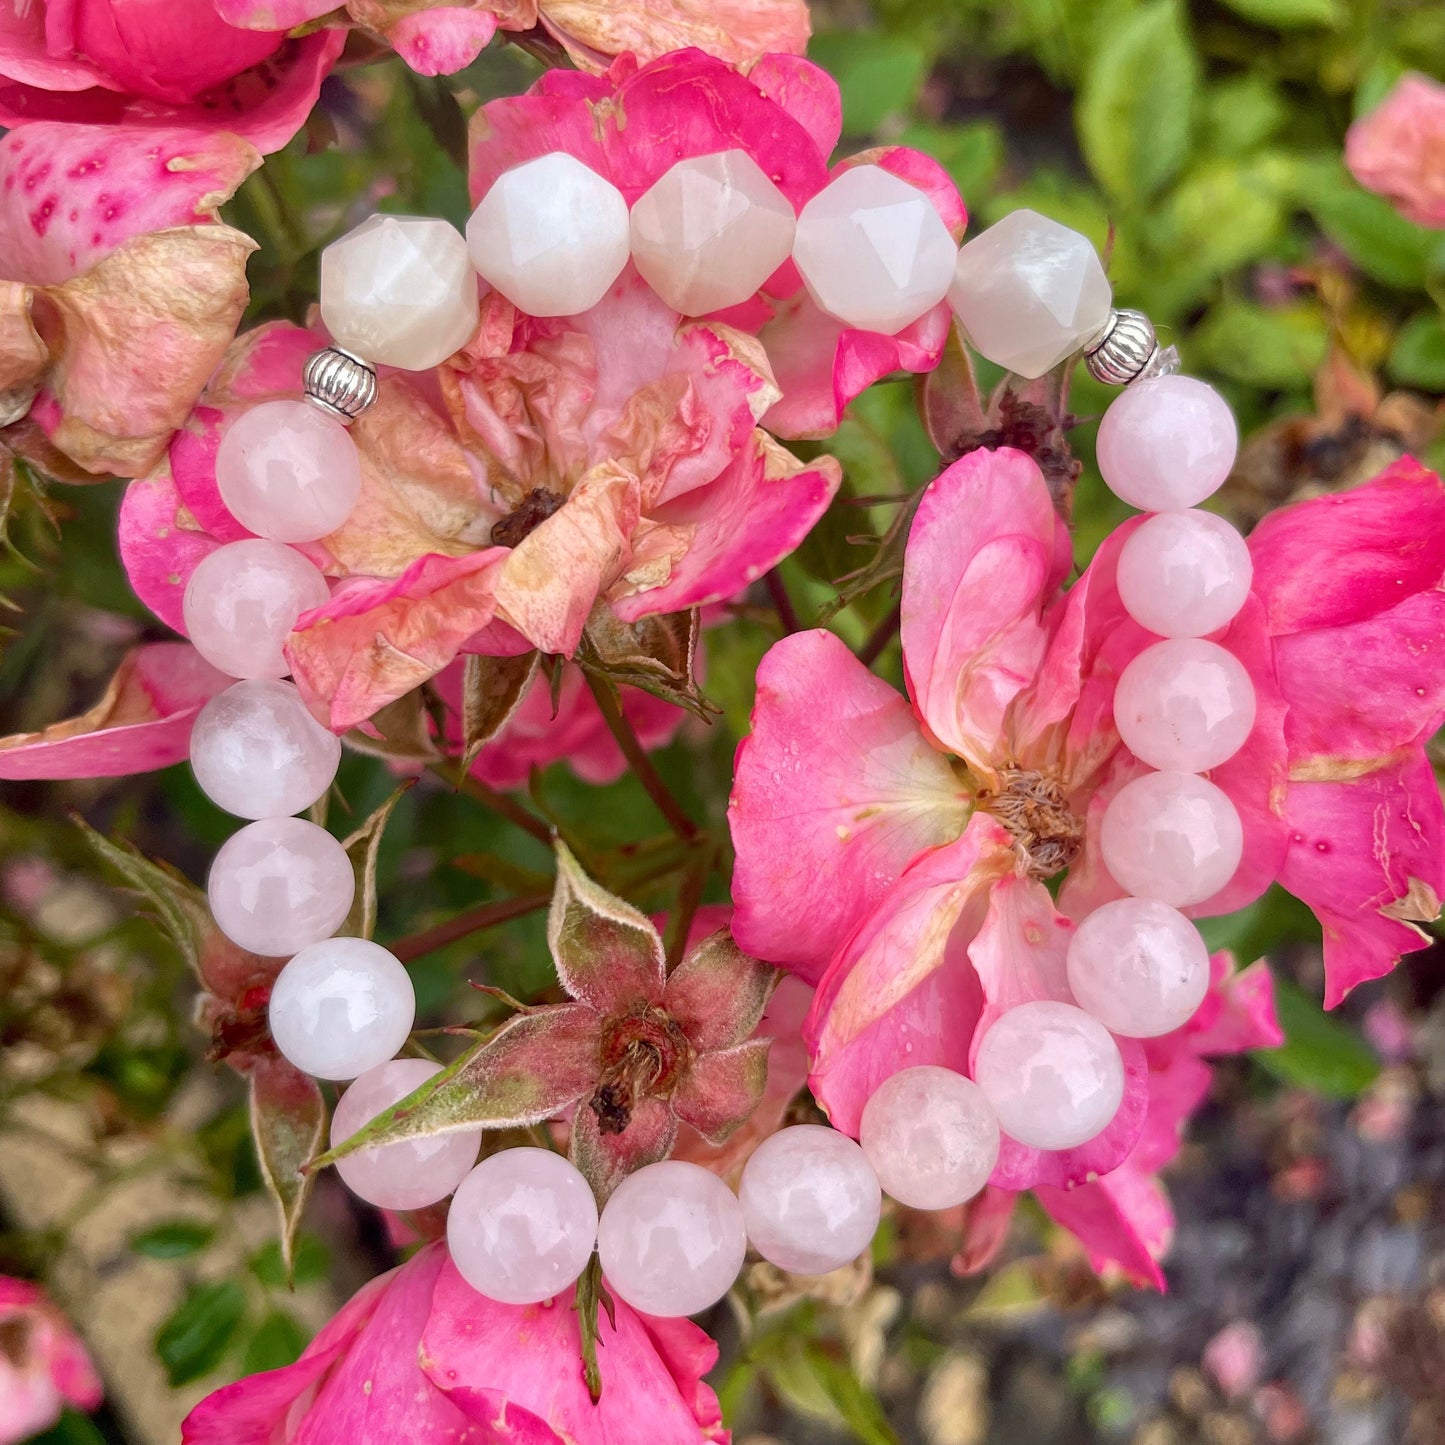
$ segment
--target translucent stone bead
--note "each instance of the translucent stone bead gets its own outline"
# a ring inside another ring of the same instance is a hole
[[[1233,878],[1243,855],[1243,827],[1233,803],[1221,789],[1204,778],[1176,771],[1150,773],[1127,784],[1110,800],[1101,823],[1100,846],[1104,864],[1118,885],[1134,896],[1153,898],[1177,908],[1189,907],[1213,897]]]
[[[285,543],[312,542],[336,530],[348,519],[361,491],[361,466],[356,448],[342,423],[302,401],[279,400],[264,402],[244,412],[227,430],[216,453],[216,477],[221,498],[236,520],[258,536]]]
[[[249,819],[284,817],[308,808],[327,791],[335,777],[341,755],[341,740],[313,719],[293,684],[269,679],[240,681],[208,701],[197,717],[190,739],[190,761],[199,786],[212,801],[229,813]]]
[[[1155,514],[1131,533],[1120,552],[1117,567],[1117,584],[1120,598],[1131,617],[1153,633],[1172,638],[1204,636],[1225,626],[1238,614],[1248,596],[1252,580],[1252,562],[1247,544],[1235,528],[1221,517],[1197,509]]]
[[[1030,209],[1013,212],[962,246],[948,298],[973,347],[989,360],[1024,378],[1039,377],[1084,347],[1110,319],[1111,290],[1097,252],[1088,238]]]
[[[415,1020],[415,996],[408,972],[395,956],[381,946],[360,937],[327,938],[302,949],[284,966],[274,983],[268,1011],[272,1037],[283,1056],[305,1073],[326,1080],[350,1080],[392,1059],[406,1042]]]
[[[1216,643],[1201,639],[1171,639],[1151,645],[1131,661],[1118,678],[1114,700],[1114,721],[1126,748],[1152,768],[1201,773],[1224,763],[1241,748],[1253,727],[1256,709],[1255,689],[1245,668],[1234,656]]]
[[[869,1246],[879,1221],[882,1200],[879,1181],[860,1146],[841,1132],[817,1125],[800,1125],[783,1129],[764,1140],[749,1158],[740,1180],[739,1197],[750,1243],[768,1261],[792,1274],[821,1275],[848,1264]]]
[[[1131,898],[1103,904],[1080,923],[1067,952],[1068,982],[1079,1006],[1118,1036],[1141,1038],[1157,1037],[1183,1026],[1196,1013],[1208,990],[1210,969],[1208,949],[1195,926],[1175,909],[1157,900]]]
[[[935,1066],[918,1066],[891,1075],[868,1100],[861,1117],[859,1144],[885,1192],[903,1204],[923,1211],[944,1209],[966,1202],[983,1188],[996,1165],[1000,1142],[998,1122],[991,1106],[975,1083],[955,1071]]]
[[[1114,493],[1130,505],[1148,511],[1172,511],[1194,506],[1214,493],[1228,477],[1237,455],[1238,435],[1236,422],[1225,400],[1206,383],[1186,375],[1167,375],[1133,383],[1110,404],[1100,424],[1095,448],[1102,477]]]
[[[369,362],[418,372],[434,367],[465,345],[478,328],[478,291],[465,240],[449,222],[435,218],[376,214],[324,249],[321,256],[319,296],[322,319],[338,346]]]
[[[669,306],[687,316],[702,315],[747,301],[788,257],[792,249],[796,223],[793,207],[745,150],[736,149],[677,162],[631,208],[631,251],[639,273]]]
[[[340,843],[325,830],[306,820],[291,817],[260,820],[240,829],[219,849],[208,876],[208,896],[214,920],[223,933],[241,948],[268,957],[285,957],[332,935],[348,915],[354,896],[355,880],[352,865]]]
[[[499,177],[474,211],[465,230],[471,261],[478,273],[524,313],[537,317],[575,315],[597,304],[620,275],[629,257],[630,233],[627,203],[615,186],[569,154],[554,152],[513,168]]]
[[[622,1181],[604,1207],[598,1232],[598,1252],[608,1288],[642,1313],[668,1318],[697,1314],[727,1294],[742,1267],[747,1250],[747,1237],[740,1203],[720,1178],[698,1165],[679,1160],[670,1160],[646,1166]]]
[[[876,165],[859,165],[844,171],[808,202],[798,218],[793,257],[813,299],[825,311],[849,326],[892,335],[922,316],[946,297],[958,251],[930,198],[906,181]]]
[[[598,1210],[590,1187],[578,1169],[562,1156],[540,1148],[512,1148],[493,1154],[477,1165],[458,1186],[447,1217],[448,1252],[461,1275],[479,1294],[503,1304],[519,1305],[539,1303],[561,1293],[578,1279],[591,1256],[598,1234]]]
[[[1021,1005],[1001,1015],[985,1034],[974,1060],[974,1078],[995,1110],[1002,1131],[1021,1144],[1037,1149],[1060,1150],[1079,1146],[1100,1134],[1110,1124],[1123,1099],[1124,1067],[1116,1042],[1101,1023],[1074,1005],[1042,999]]]

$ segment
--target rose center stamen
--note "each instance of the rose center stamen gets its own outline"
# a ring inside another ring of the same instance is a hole
[[[1072,864],[1082,846],[1085,825],[1069,808],[1063,785],[1058,778],[1029,769],[1006,767],[999,771],[999,787],[979,793],[978,807],[996,817],[1013,838],[1031,876],[1041,879],[1050,878]]]

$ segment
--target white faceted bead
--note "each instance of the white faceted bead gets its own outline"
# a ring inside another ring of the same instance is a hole
[[[479,313],[478,288],[464,239],[450,223],[434,218],[376,214],[323,250],[320,263],[320,307],[322,319],[337,345],[368,362],[419,372],[434,367],[465,345],[476,331]]]
[[[1069,985],[1080,1007],[1117,1035],[1139,1038],[1157,1037],[1183,1026],[1196,1013],[1208,990],[1210,971],[1208,949],[1195,926],[1175,909],[1157,900],[1130,898],[1103,904],[1081,922],[1068,947],[1067,966]]]
[[[1154,898],[1179,909],[1213,898],[1233,877],[1243,855],[1243,829],[1239,815],[1228,795],[1206,779],[1174,770],[1148,774],[1127,784],[1109,801],[1100,828],[1100,849],[1105,866],[1118,885],[1134,896]]]
[[[1024,378],[1037,378],[1083,348],[1110,319],[1111,289],[1095,248],[1085,236],[1030,209],[1014,211],[961,247],[949,299],[962,327],[975,349],[989,360]]]
[[[859,165],[844,171],[808,202],[798,218],[793,257],[815,303],[850,327],[892,335],[927,313],[947,296],[958,251],[930,198],[906,181],[876,165]]]
[[[1129,614],[1146,629],[1165,637],[1200,637],[1224,627],[1238,614],[1249,594],[1252,578],[1252,561],[1247,544],[1236,529],[1222,517],[1193,509],[1160,513],[1146,519],[1127,539],[1117,561],[1117,584],[1120,598]]]
[[[837,1130],[815,1125],[801,1125],[782,1129],[762,1142],[748,1160],[740,1180],[739,1197],[750,1243],[765,1259],[788,1272],[804,1275],[821,1275],[846,1265],[867,1249],[877,1228],[881,1207],[880,1184],[860,1146]]]
[[[1105,1027],[1081,1009],[1065,1003],[1043,1000],[1023,1004],[1001,1015],[984,1036],[975,1059],[975,1079],[995,1110],[1002,1132],[1022,1144],[1036,1149],[1061,1150],[1077,1147],[1100,1134],[1114,1118],[1124,1097],[1124,1066],[1118,1047]]]
[[[598,1231],[599,1260],[609,1289],[642,1313],[668,1318],[696,1314],[720,1300],[731,1287],[743,1265],[747,1247],[747,1236],[740,1203],[720,1178],[700,1166],[680,1160],[668,1160],[643,1167],[621,1183],[604,1206]]]
[[[556,151],[516,167],[498,177],[469,220],[465,233],[472,264],[478,273],[524,313],[537,317],[575,315],[597,304],[620,275],[629,257],[630,233],[627,204],[618,189],[571,155]]]
[[[282,1055],[303,1072],[325,1080],[350,1080],[392,1059],[407,1040],[415,1019],[415,996],[408,972],[395,956],[374,942],[354,937],[327,938],[302,949],[283,967],[274,984],[269,1006],[270,1033]]]
[[[214,803],[232,814],[250,819],[288,816],[308,808],[327,791],[335,777],[341,754],[341,740],[314,720],[293,684],[270,679],[240,681],[208,701],[197,717],[190,739],[190,761],[199,786]]]
[[[746,151],[737,149],[679,161],[634,203],[631,212],[631,250],[638,272],[668,305],[686,316],[699,316],[747,301],[790,255],[797,221],[792,206]]]
[[[997,1163],[1000,1143],[999,1126],[992,1108],[975,1082],[954,1071],[932,1065],[907,1068],[887,1079],[869,1099],[861,1116],[859,1142],[884,1191],[904,1205],[925,1211],[949,1208],[969,1200],[983,1188]]]
[[[598,1231],[598,1212],[591,1189],[578,1169],[562,1156],[540,1148],[513,1148],[491,1155],[473,1169],[457,1189],[448,1214],[447,1239],[450,1257],[465,1280],[481,1295],[506,1305],[537,1304],[562,1292],[579,1278],[593,1251]]]
[[[222,437],[216,456],[216,478],[222,500],[238,522],[259,536],[283,543],[312,542],[338,529],[348,519],[362,489],[360,459],[355,446],[342,423],[302,401],[279,400],[260,403],[237,418]]]
[[[413,1210],[427,1207],[452,1193],[475,1164],[482,1137],[482,1129],[464,1129],[422,1138],[413,1138],[364,1149],[346,1157],[333,1166],[351,1192],[377,1207],[394,1210]],[[441,1065],[422,1059],[393,1059],[368,1070],[346,1089],[333,1113],[329,1142],[336,1147],[443,1070]]]
[[[1119,676],[1114,696],[1114,720],[1124,744],[1138,758],[1153,768],[1201,773],[1224,763],[1242,747],[1253,728],[1256,710],[1255,692],[1247,670],[1231,652],[1208,640],[1180,638],[1152,644],[1132,660]]]
[[[354,897],[355,879],[352,864],[338,840],[308,820],[287,817],[261,820],[239,830],[218,851],[208,878],[208,896],[214,920],[223,933],[241,948],[267,957],[285,957],[332,935],[347,917]]]

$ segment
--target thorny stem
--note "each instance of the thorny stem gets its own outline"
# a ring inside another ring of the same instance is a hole
[[[497,901],[466,911],[443,923],[399,939],[390,946],[390,952],[402,962],[407,963],[469,935],[539,910],[549,904],[551,895],[541,894]]]
[[[901,603],[895,604],[888,614],[874,629],[864,643],[858,654],[859,660],[866,666],[871,666],[882,653],[900,627],[901,619]]]
[[[792,634],[802,630],[802,625],[785,584],[777,568],[773,568],[766,573],[764,581],[785,635]]]
[[[491,788],[470,774],[458,777],[454,767],[448,768],[444,763],[428,763],[429,770],[459,791],[474,799],[530,834],[550,850],[553,843],[553,834],[548,825],[529,810],[505,794]]]

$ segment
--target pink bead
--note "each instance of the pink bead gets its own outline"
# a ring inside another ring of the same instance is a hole
[[[358,453],[343,424],[302,401],[279,400],[261,403],[242,414],[224,434],[216,455],[216,476],[221,498],[236,520],[258,536],[285,543],[312,542],[338,529],[349,518],[361,491],[361,469]]]
[[[1099,468],[1107,485],[1125,502],[1144,511],[1172,511],[1193,506],[1212,495],[1228,477],[1237,455],[1238,435],[1236,422],[1225,400],[1203,381],[1183,375],[1168,375],[1131,384],[1110,404],[1100,424],[1096,446]]]
[[[1204,778],[1174,771],[1147,774],[1126,785],[1110,800],[1101,823],[1100,846],[1104,864],[1118,885],[1134,896],[1153,898],[1178,908],[1196,905],[1214,896],[1232,880],[1243,855],[1243,829],[1237,810],[1225,792]]]
[[[720,1178],[700,1166],[677,1159],[646,1166],[624,1180],[605,1203],[598,1232],[598,1248],[602,1269],[610,1290],[642,1313],[668,1318],[697,1314],[723,1298],[736,1279],[746,1256],[747,1238],[740,1203]]]
[[[260,537],[226,544],[202,560],[187,583],[183,601],[185,628],[198,653],[220,670],[238,678],[281,678],[291,671],[282,650],[300,614],[325,604],[330,592],[321,571],[295,549]]]
[[[1145,520],[1126,540],[1117,563],[1117,587],[1126,610],[1140,625],[1166,638],[1200,637],[1224,627],[1238,614],[1248,596],[1252,579],[1252,563],[1248,547],[1236,529],[1223,518],[1198,510],[1159,513]]]
[[[1254,687],[1245,668],[1233,655],[1214,642],[1201,639],[1171,639],[1151,645],[1133,659],[1118,678],[1114,700],[1114,720],[1122,741],[1133,754],[1151,767],[1192,773],[1208,771],[1230,759],[1244,744],[1254,725],[1256,706]]]
[[[453,1263],[472,1289],[490,1299],[510,1305],[536,1304],[563,1292],[578,1279],[591,1256],[598,1233],[598,1210],[590,1187],[578,1169],[562,1156],[540,1148],[513,1148],[491,1155],[473,1168],[456,1190],[447,1219],[447,1244]]]
[[[1129,898],[1102,905],[1080,923],[1067,951],[1068,982],[1079,1006],[1118,1036],[1141,1038],[1157,1037],[1183,1026],[1196,1013],[1208,990],[1210,969],[1208,949],[1194,925],[1177,910],[1157,900]]]
[[[362,1150],[339,1161],[334,1168],[352,1193],[378,1207],[395,1210],[417,1210],[437,1202],[455,1190],[476,1162],[483,1130],[466,1129],[423,1138],[408,1139]],[[439,1073],[443,1066],[421,1059],[393,1059],[365,1072],[346,1089],[333,1113],[329,1141],[334,1148]]]
[[[978,1048],[974,1066],[975,1079],[996,1112],[1001,1130],[1017,1142],[1036,1149],[1059,1150],[1076,1147],[1099,1135],[1113,1119],[1123,1099],[1124,1066],[1117,1046],[1105,1026],[1075,1006],[1043,999],[1021,1005],[1001,1015],[988,1030]]]

